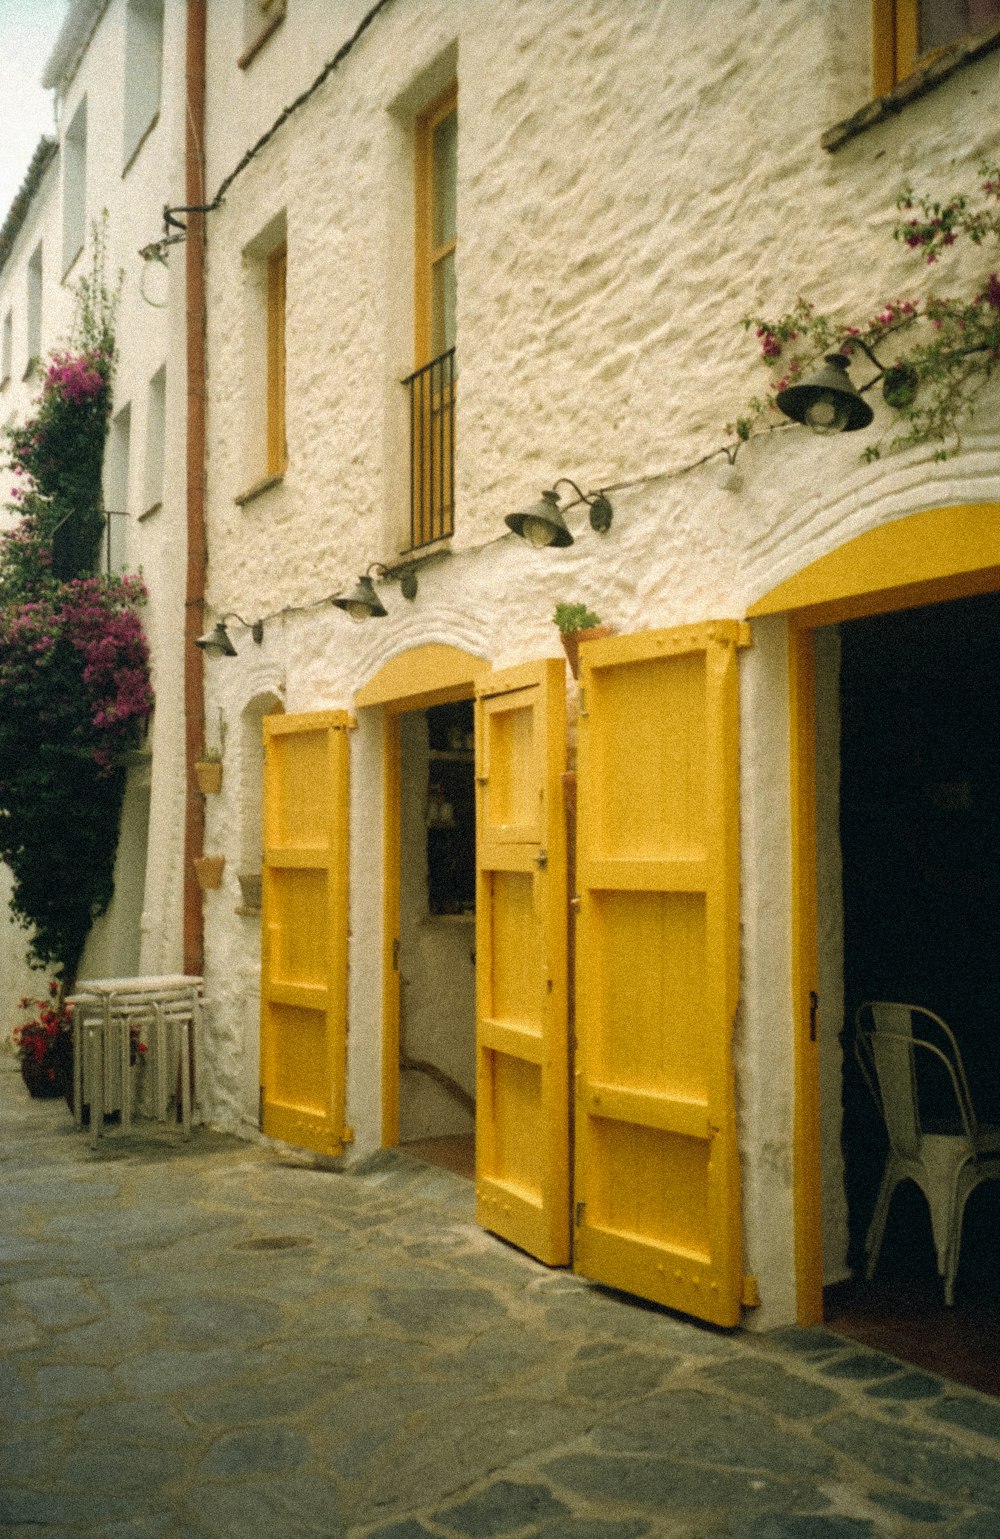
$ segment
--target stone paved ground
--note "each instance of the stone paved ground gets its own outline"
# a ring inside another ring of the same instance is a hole
[[[350,1539],[508,1539],[653,1539],[847,1539],[902,1535],[994,1539],[1000,1532],[1000,1404],[814,1329],[759,1336],[711,1332],[540,1266],[474,1227],[469,1183],[397,1155],[380,1156],[354,1175],[316,1169],[294,1157],[199,1131],[187,1147],[174,1136],[107,1139],[95,1154],[58,1103],[29,1102],[14,1071],[0,1071],[0,1535],[189,1539],[350,1535]]]

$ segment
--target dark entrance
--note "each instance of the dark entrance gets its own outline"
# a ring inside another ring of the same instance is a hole
[[[841,627],[841,845],[843,861],[845,1021],[843,1146],[850,1229],[849,1264],[863,1278],[864,1241],[883,1167],[886,1143],[881,1121],[854,1062],[850,1041],[855,1012],[864,999],[890,999],[926,1006],[948,1022],[958,1039],[979,1121],[1000,1124],[1000,596],[988,596],[849,622]],[[997,1394],[1000,1390],[996,1257],[1000,1250],[1000,1183],[989,1182],[975,1191],[967,1207],[955,1308],[944,1310],[925,1199],[910,1183],[898,1189],[874,1283],[849,1283],[828,1291],[830,1324]],[[930,1078],[920,1086],[927,1114],[948,1113],[943,1086]]]

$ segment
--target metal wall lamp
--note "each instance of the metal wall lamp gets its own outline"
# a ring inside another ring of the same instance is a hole
[[[372,563],[364,575],[360,576],[355,587],[350,593],[333,597],[331,601],[332,605],[342,610],[353,620],[359,623],[370,618],[386,617],[388,613],[375,591],[371,573],[380,576],[385,574],[385,567],[379,563]]]
[[[566,524],[563,511],[559,506],[558,487],[563,484],[570,486],[576,494],[577,501],[588,505],[590,526],[598,533],[606,533],[612,524],[613,508],[604,493],[586,494],[569,478],[561,477],[550,490],[543,491],[539,501],[524,511],[506,516],[505,522],[512,531],[535,548],[564,547],[574,544],[574,538]]]
[[[807,425],[815,432],[826,435],[865,428],[873,421],[873,410],[857,391],[848,372],[850,359],[843,353],[832,353],[825,356],[823,366],[806,380],[786,387],[775,398],[778,408],[791,419]]]
[[[250,631],[253,641],[259,645],[263,642],[264,623],[260,619],[247,623],[237,612],[228,612],[219,619],[213,629],[196,639],[195,645],[204,651],[208,656],[231,657],[239,655],[228,633],[226,620],[235,619]]]
[[[333,606],[342,610],[358,623],[370,618],[386,617],[388,613],[375,591],[372,576],[389,581],[398,580],[403,597],[410,601],[415,600],[418,590],[418,579],[414,564],[409,561],[398,566],[388,567],[380,563],[372,563],[364,575],[360,576],[355,587],[350,593],[336,596],[330,600]]]

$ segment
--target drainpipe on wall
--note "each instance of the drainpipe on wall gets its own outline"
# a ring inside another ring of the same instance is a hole
[[[204,214],[189,213],[185,246],[187,406],[186,476],[187,488],[187,543],[184,651],[185,750],[185,805],[183,883],[183,967],[186,974],[202,975],[204,958],[202,898],[193,863],[203,853],[204,803],[196,785],[193,767],[204,743],[204,660],[194,641],[204,631],[204,602],[207,555],[205,524],[205,343]],[[206,42],[206,0],[188,0],[186,53],[185,201],[189,206],[204,204],[204,153]]]

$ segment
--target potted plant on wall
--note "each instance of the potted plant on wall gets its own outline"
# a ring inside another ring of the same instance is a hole
[[[222,754],[219,749],[206,747],[201,753],[194,767],[199,790],[206,795],[221,792],[223,770]]]
[[[580,642],[603,638],[613,634],[613,627],[601,622],[600,618],[583,603],[558,603],[555,609],[553,620],[560,632],[562,642],[574,679],[578,671],[578,651]]]

